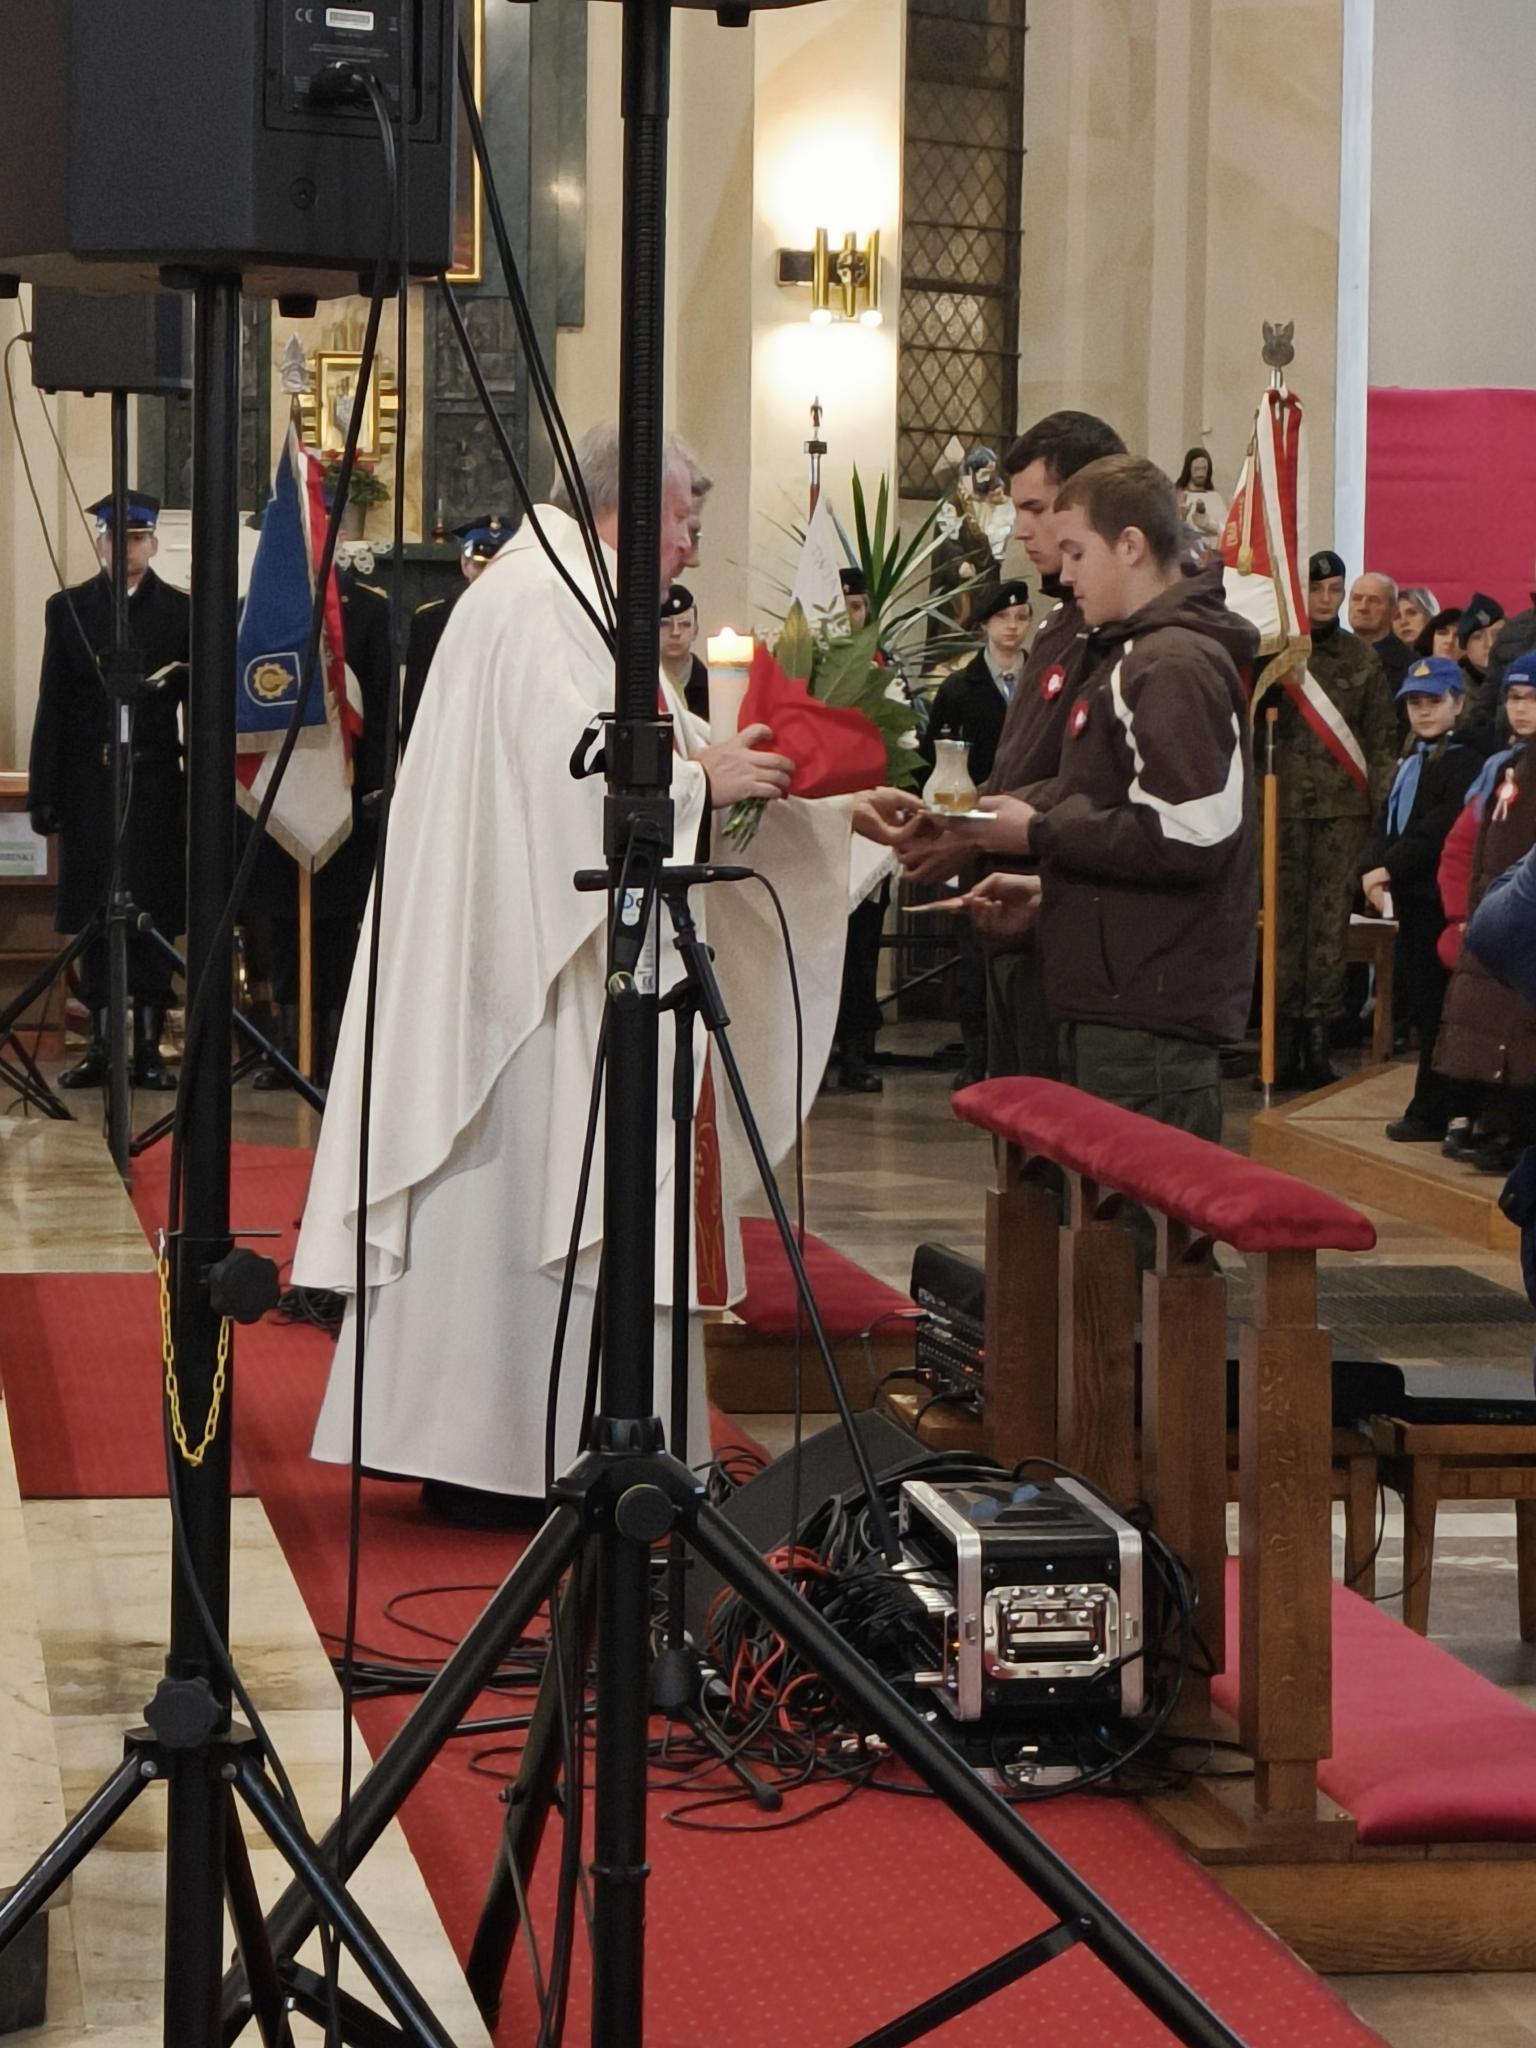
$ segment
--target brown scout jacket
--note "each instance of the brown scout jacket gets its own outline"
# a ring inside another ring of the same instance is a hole
[[[1259,642],[1256,630],[1226,607],[1219,568],[1178,580],[1129,619],[1094,629],[1076,704],[1071,713],[1053,798],[1031,830],[1045,880],[1038,930],[1048,1004],[1059,1021],[1099,1023],[1211,1043],[1241,1036],[1251,1000],[1257,895],[1255,799],[1245,677]]]

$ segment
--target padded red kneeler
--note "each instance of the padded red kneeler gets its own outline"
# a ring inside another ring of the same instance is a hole
[[[1376,1230],[1364,1215],[1285,1172],[1245,1159],[1222,1146],[1103,1101],[1065,1084],[1045,1080],[1009,1078],[979,1083],[955,1094],[952,1107],[958,1117],[1171,1217],[1206,1236],[1247,1253],[1318,1249],[1365,1250],[1376,1244]]]
[[[1333,1585],[1333,1755],[1318,1766],[1321,1790],[1353,1816],[1362,1845],[1536,1840],[1536,1713],[1354,1592]],[[1233,1559],[1228,1565],[1228,1672],[1213,1682],[1213,1699],[1228,1713],[1238,1714],[1239,1566]]]

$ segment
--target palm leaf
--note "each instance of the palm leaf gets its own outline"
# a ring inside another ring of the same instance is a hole
[[[775,657],[787,677],[806,682],[811,678],[816,657],[816,640],[800,602],[796,599],[790,606],[774,648]]]

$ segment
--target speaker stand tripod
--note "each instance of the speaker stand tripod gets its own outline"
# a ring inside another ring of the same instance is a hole
[[[371,1846],[516,1639],[589,1543],[595,1551],[596,1724],[591,2031],[595,2048],[641,2048],[644,2036],[646,1852],[652,1544],[677,1535],[724,1579],[999,1859],[1059,1916],[1052,1928],[864,2039],[863,2048],[896,2048],[1077,1943],[1090,1948],[1181,2041],[1199,2048],[1237,2048],[1237,2038],[750,1546],[704,1498],[702,1484],[666,1449],[654,1405],[655,1210],[659,1002],[638,974],[672,846],[673,727],[656,712],[657,565],[662,559],[664,305],[667,125],[671,10],[668,0],[624,0],[624,150],[620,498],[625,513],[619,554],[617,715],[608,731],[604,857],[612,899],[607,984],[611,1000],[605,1114],[601,1396],[586,1456],[554,1486],[552,1514],[352,1799],[344,1850],[347,1869]],[[313,1904],[292,1886],[266,1921],[271,1952],[288,1956],[313,1922]],[[237,1973],[227,1987],[229,2032],[237,2031],[245,1985]],[[339,1859],[343,1846],[333,1828],[320,1854]]]

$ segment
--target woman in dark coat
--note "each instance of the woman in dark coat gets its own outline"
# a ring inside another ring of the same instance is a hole
[[[1407,1018],[1419,1031],[1421,1051],[1414,1095],[1403,1117],[1386,1126],[1387,1137],[1399,1142],[1439,1142],[1459,1105],[1455,1087],[1434,1069],[1433,1056],[1448,979],[1436,948],[1445,920],[1436,877],[1443,845],[1482,763],[1479,754],[1458,739],[1453,728],[1464,704],[1464,679],[1458,664],[1431,655],[1412,663],[1397,696],[1406,702],[1413,741],[1399,768],[1386,804],[1362,856],[1362,890],[1374,910],[1397,918],[1396,968]]]

